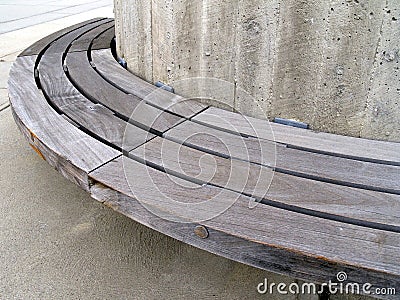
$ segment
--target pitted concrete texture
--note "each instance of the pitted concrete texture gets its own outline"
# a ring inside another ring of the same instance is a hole
[[[400,141],[400,86],[399,73],[400,2],[396,0],[358,1],[354,0],[316,1],[280,0],[224,1],[217,0],[199,1],[184,1],[154,0],[151,6],[147,0],[115,0],[118,53],[128,61],[128,68],[134,73],[151,82],[162,81],[172,85],[186,78],[199,77],[212,77],[227,81],[236,90],[227,96],[217,95],[227,105],[245,114],[263,118],[283,117],[306,122],[315,130],[360,137],[384,140]],[[186,80],[188,86],[183,89],[181,83],[176,91],[188,96],[196,94],[198,87]],[[253,96],[254,100],[243,96],[246,92]]]

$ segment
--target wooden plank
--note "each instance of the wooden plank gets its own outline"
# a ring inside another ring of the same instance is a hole
[[[199,239],[193,232],[197,222],[177,223],[158,217],[142,205],[148,200],[152,203],[159,201],[161,192],[165,196],[185,203],[189,194],[199,200],[210,199],[221,193],[220,189],[207,186],[198,186],[194,191],[192,186],[188,187],[176,183],[178,179],[134,161],[121,157],[91,173],[90,177],[97,182],[91,190],[92,196],[108,206],[149,227],[187,243],[225,257],[260,268],[292,276],[300,279],[321,282],[327,281],[340,271],[347,271],[352,281],[359,282],[369,282],[376,286],[399,286],[400,270],[398,262],[400,258],[400,235],[392,233],[321,219],[262,205],[249,209],[248,205],[249,199],[232,192],[224,192],[224,197],[238,199],[235,203],[225,212],[208,221],[198,222],[207,227],[209,234],[208,239]],[[123,174],[128,169],[133,174],[149,174],[149,177],[138,176],[134,190]],[[156,181],[159,191],[152,189],[153,184],[147,180]]]
[[[77,101],[69,105],[60,108],[60,110],[68,116],[81,127],[106,143],[114,146],[119,149],[129,151],[141,145],[154,137],[154,135],[131,124],[126,122],[112,114],[108,109],[99,104],[87,103],[87,99],[80,97],[82,101]],[[124,134],[129,131],[128,135]]]
[[[89,24],[95,23],[104,19],[105,18],[96,18],[89,20],[70,26],[47,36],[36,42],[23,51],[19,56],[20,57],[24,56],[37,55],[44,51],[45,48],[55,40],[68,33]]]
[[[92,43],[91,50],[109,49],[111,46],[111,42],[115,36],[115,26],[113,26],[99,35],[99,36],[94,39]]]
[[[89,171],[93,170],[119,155],[119,152],[107,146],[79,130],[52,109],[36,85],[33,74],[36,56],[25,56],[17,58],[11,70],[8,85],[11,105],[13,110],[14,116],[21,130],[28,139],[30,143],[46,160],[66,177],[86,190],[90,187],[86,176]]]
[[[226,130],[234,130],[243,134],[269,140],[273,139],[277,142],[289,145],[287,146],[318,152],[367,161],[371,161],[400,166],[400,143],[371,140],[337,135],[296,128],[274,123],[267,124],[266,121],[244,116],[216,108],[209,108],[194,118],[195,121],[204,124]]]
[[[82,35],[94,29],[103,24],[111,22],[110,21],[110,19],[101,19],[97,21],[78,28],[69,32],[55,40],[46,50],[47,53],[60,54],[62,54],[66,52],[66,50],[73,41],[78,38]]]
[[[272,180],[273,174],[273,169],[253,164],[243,161],[220,157],[210,154],[158,137],[153,140],[130,152],[131,155],[143,161],[156,165],[161,169],[165,169],[168,173],[195,183],[202,184],[206,184],[211,183],[223,188],[260,197],[264,197]]]
[[[68,52],[88,51],[91,45],[91,44],[96,37],[105,31],[109,29],[113,29],[114,27],[114,23],[113,19],[108,19],[108,22],[100,25],[96,27],[82,35],[80,37],[73,41],[68,50]],[[111,38],[108,43],[108,46],[110,46]]]
[[[103,49],[105,50],[92,51],[91,54],[92,60],[98,72],[107,80],[122,90],[128,93],[140,98],[153,105],[162,109],[167,110],[186,118],[189,118],[205,109],[207,106],[194,100],[186,99],[180,96],[156,87],[152,84],[147,82],[131,73],[118,64],[118,62],[113,57],[110,49]]]
[[[119,87],[124,91],[131,94],[143,99],[149,94],[153,92],[157,89],[153,84],[149,83],[138,77],[134,75],[127,70],[122,67],[115,59],[112,54],[111,49],[102,49],[104,50],[91,51],[92,61],[98,72],[105,78]],[[164,92],[168,93],[167,91]]]
[[[240,160],[225,158],[210,154],[158,137],[131,152],[131,155],[139,159],[160,167],[170,174],[200,184],[210,184],[261,199],[266,199],[307,209],[360,220],[397,226],[400,231],[400,195],[395,195],[343,186],[312,180],[275,172],[270,168]]]
[[[225,157],[232,157],[238,159],[276,168],[278,172],[293,174],[302,177],[349,186],[396,194],[400,194],[399,181],[400,183],[400,167],[396,166],[367,162],[288,148],[283,145],[266,140],[249,137],[244,137],[219,130],[193,122],[187,121],[173,128],[164,134],[166,138],[212,153]]]
[[[80,52],[73,53],[68,53],[66,59],[66,63],[72,82],[79,88],[81,92],[91,100],[100,103],[126,119],[129,119],[136,124],[146,129],[152,129],[159,133],[164,132],[184,119],[177,116],[148,105],[139,98],[132,95],[126,94],[111,84],[106,81],[93,69],[88,60],[86,53]]]
[[[129,117],[141,100],[136,97],[132,97],[117,89],[100,77],[90,64],[87,55],[84,53],[67,53],[65,63],[72,82],[92,100],[96,99],[99,102],[114,109],[123,115]]]
[[[49,100],[58,110],[66,115],[83,129],[104,142],[117,148],[129,151],[139,146],[155,136],[138,127],[128,123],[118,117],[110,110],[99,104],[96,104],[83,96],[72,84],[68,79],[62,67],[62,56],[59,54],[53,54],[45,52],[39,63],[39,77],[42,88]],[[129,134],[125,135],[126,130]]]

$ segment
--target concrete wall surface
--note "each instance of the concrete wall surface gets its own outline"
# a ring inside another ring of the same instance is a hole
[[[225,91],[214,96],[232,108],[248,115],[264,118],[282,117],[294,119],[309,123],[314,130],[382,140],[400,141],[400,108],[398,104],[400,96],[399,66],[400,54],[400,1],[396,0],[316,0],[253,0],[249,1],[229,0],[174,0],[115,0],[116,30],[119,55],[127,60],[129,70],[149,81],[161,81],[177,86],[176,92],[188,96],[199,86],[189,80],[184,84],[178,83],[184,79],[198,77],[219,79],[227,82]],[[255,99],[251,100],[242,94],[248,93]]]

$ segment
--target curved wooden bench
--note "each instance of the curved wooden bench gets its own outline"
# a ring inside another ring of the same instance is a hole
[[[339,271],[347,272],[351,281],[383,287],[400,287],[400,143],[381,142],[322,133],[275,124],[215,108],[170,93],[138,78],[120,66],[113,56],[110,47],[114,32],[112,19],[94,19],[65,29],[46,38],[31,46],[20,55],[11,70],[9,84],[10,101],[16,122],[35,150],[65,176],[89,192],[96,199],[135,220],[160,232],[210,252],[257,267],[303,279],[322,283],[334,278]],[[205,218],[213,208],[222,210],[212,218]],[[203,202],[209,199],[208,206],[203,207]],[[181,201],[180,206],[169,200]]]

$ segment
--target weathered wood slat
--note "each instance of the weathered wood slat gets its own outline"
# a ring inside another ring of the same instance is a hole
[[[104,20],[96,26],[90,25],[70,33],[53,42],[43,55],[39,64],[39,75],[41,84],[44,91],[56,108],[70,117],[71,119],[93,135],[102,139],[108,143],[124,150],[130,150],[144,143],[147,139],[151,139],[153,135],[138,127],[128,124],[113,114],[113,112],[105,108],[100,105],[96,105],[83,96],[72,84],[68,79],[63,69],[62,53],[60,51],[67,48],[73,40],[86,32],[90,32],[98,28],[104,26],[109,26],[110,20]],[[124,139],[124,133],[127,129],[134,134],[130,135],[130,139]],[[87,52],[83,52],[85,56]]]
[[[273,139],[278,142],[294,147],[318,152],[327,153],[334,155],[368,161],[374,161],[387,164],[400,165],[400,143],[379,141],[356,138],[312,131],[283,125],[274,123],[270,123],[273,133],[272,137],[271,131],[265,121],[249,117],[245,117],[237,114],[216,108],[211,107],[194,118],[195,121],[225,130],[234,130],[243,134],[269,140]]]
[[[105,18],[96,18],[94,19],[88,20],[72,26],[63,29],[47,36],[31,45],[20,54],[19,53],[19,57],[25,56],[36,55],[40,54],[45,48],[55,40],[63,35],[64,35],[79,28],[92,23],[95,23],[104,19]]]
[[[92,41],[91,50],[95,50],[108,49],[110,48],[112,39],[115,37],[115,28],[114,26],[110,28],[102,33]]]
[[[147,128],[155,130],[160,133],[164,132],[173,126],[184,120],[177,116],[148,105],[141,99],[132,95],[126,94],[109,83],[104,80],[92,67],[89,62],[86,53],[79,52],[68,53],[66,59],[66,64],[72,81],[85,95],[93,101],[97,101],[127,119],[129,119],[136,124],[140,124]]]
[[[189,100],[177,95],[156,87],[152,84],[145,81],[126,70],[121,66],[118,63],[113,57],[110,49],[103,49],[105,50],[92,51],[91,54],[92,60],[98,72],[107,80],[124,91],[142,99],[155,106],[172,112],[184,117],[189,118],[205,109],[207,106],[194,100]]]
[[[60,108],[60,110],[68,116],[83,129],[103,140],[104,143],[114,146],[122,150],[129,151],[141,145],[154,137],[154,135],[131,124],[125,122],[114,115],[106,108],[99,104],[87,103],[87,101],[79,101]],[[124,136],[126,131],[133,133],[128,136]]]
[[[87,172],[95,169],[119,155],[119,152],[107,146],[79,130],[52,109],[36,85],[33,74],[36,56],[25,56],[17,58],[11,70],[8,84],[11,106],[14,113],[14,117],[19,127],[36,151],[67,178],[74,182],[86,190],[90,187],[87,178]]]
[[[342,185],[374,190],[396,194],[400,194],[400,166],[387,165],[349,159],[294,149],[288,148],[281,144],[271,142],[266,140],[240,136],[188,121],[177,126],[166,132],[164,136],[179,143],[184,143],[190,146],[227,157],[237,158],[242,160],[277,168],[277,172],[293,174],[299,176]]]
[[[127,150],[128,151],[137,147],[155,136],[142,129],[124,121],[113,114],[113,112],[99,104],[95,104],[83,96],[72,84],[68,79],[62,67],[62,56],[58,54],[47,53],[47,50],[42,57],[39,64],[39,76],[41,85],[44,92],[57,110],[65,114],[73,121],[85,130],[110,145],[114,146],[119,149]],[[123,137],[127,129],[131,134],[126,138]]]
[[[135,76],[131,73],[122,67],[115,59],[112,54],[111,49],[102,49],[104,50],[91,51],[92,61],[97,71],[106,79],[114,83],[119,87],[122,85],[127,88],[123,88],[122,90],[143,99],[149,94],[155,91],[158,88],[152,84],[147,82],[140,78]]]
[[[46,50],[46,52],[56,54],[60,54],[62,55],[65,51],[66,52],[67,47],[76,39],[87,32],[94,29],[99,26],[106,23],[108,23],[111,21],[108,19],[101,19],[96,21],[95,21],[88,24],[75,29],[61,36],[55,37],[54,40]]]
[[[88,51],[90,47],[91,44],[96,37],[105,31],[109,29],[113,29],[114,27],[114,23],[113,19],[109,19],[108,18],[109,22],[103,24],[87,32],[74,41],[72,43],[68,51],[71,52]],[[111,39],[110,39],[108,43],[108,47],[110,47]]]
[[[195,235],[194,230],[198,224],[190,223],[185,224],[172,222],[161,219],[147,211],[136,199],[127,196],[97,183],[91,189],[92,197],[105,204],[105,205],[150,228],[172,237],[177,240],[215,254],[255,267],[301,279],[308,282],[325,283],[331,280],[335,282],[335,275],[342,271],[349,275],[349,281],[362,283],[367,281],[378,287],[395,286],[399,284],[395,279],[389,278],[385,272],[380,273],[375,271],[371,271],[355,266],[347,266],[326,260],[322,257],[319,258],[306,256],[304,253],[292,251],[286,248],[277,247],[272,243],[265,244],[257,243],[252,243],[244,238],[231,235],[208,227],[208,231],[209,235],[207,239],[202,239]],[[384,299],[397,299],[396,296],[388,297]],[[319,243],[318,239],[315,243]],[[338,247],[339,251],[342,249]]]
[[[121,157],[91,173],[89,177],[98,182],[91,190],[93,196],[107,205],[137,221],[163,233],[208,251],[261,268],[308,280],[325,281],[339,271],[347,271],[350,279],[359,282],[370,282],[379,286],[398,286],[400,269],[399,262],[400,235],[308,216],[263,205],[256,206],[253,210],[248,207],[249,199],[232,192],[223,192],[224,198],[234,198],[238,196],[237,200],[228,210],[211,220],[199,223],[206,225],[211,236],[204,240],[196,237],[193,232],[194,224],[172,223],[153,214],[142,205],[147,201],[161,203],[160,194],[185,203],[189,194],[199,200],[209,199],[221,193],[220,189],[207,186],[198,186],[194,190],[192,185],[185,188],[182,184],[175,184],[180,180],[136,162]],[[148,176],[137,176],[134,190],[123,175],[125,169],[134,174],[148,174]],[[149,178],[157,184],[159,190],[154,190],[152,182],[148,182]]]
[[[388,224],[400,227],[400,195],[395,195],[336,185],[285,174],[277,172],[273,173],[272,169],[244,161],[234,160],[213,155],[157,137],[144,145],[131,151],[131,155],[166,170],[170,174],[201,184],[210,184],[249,195],[303,208],[365,221],[374,222],[384,225]]]

